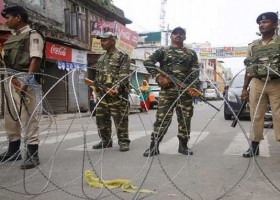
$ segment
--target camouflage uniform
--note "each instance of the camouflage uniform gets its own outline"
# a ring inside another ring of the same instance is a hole
[[[113,118],[116,128],[118,140],[119,145],[124,144],[129,144],[130,142],[128,134],[128,107],[129,109],[128,98],[129,78],[130,60],[127,54],[121,52],[116,49],[116,50],[110,53],[107,52],[100,57],[97,62],[97,71],[96,80],[97,82],[110,88],[113,86],[118,85],[119,94],[113,97],[108,95],[108,94],[104,96],[105,92],[100,89],[100,88],[96,90],[97,94],[98,103],[96,111],[96,117],[97,125],[99,130],[99,134],[103,142],[107,142],[111,140],[111,135],[112,131],[111,126],[111,117]]]
[[[279,125],[280,117],[280,105],[279,101],[280,97],[280,80],[279,75],[275,74],[271,70],[269,73],[270,76],[266,82],[267,77],[266,67],[264,71],[265,76],[260,77],[252,75],[253,77],[250,83],[249,99],[250,113],[251,119],[254,119],[254,122],[252,126],[252,133],[250,136],[250,140],[258,142],[263,140],[263,131],[264,117],[267,107],[267,103],[269,100],[272,111],[272,116],[275,135],[277,141],[280,141],[280,123]],[[277,44],[277,48],[275,49],[279,51],[280,43],[280,36],[273,35],[275,36],[267,43],[264,42],[260,39],[255,41],[249,46],[248,53],[248,57],[253,56],[255,48],[269,45],[273,44]],[[280,55],[278,51],[278,55],[274,58],[269,60],[269,65],[272,69],[275,62],[276,67],[273,69],[278,73],[280,72],[275,68],[279,68],[279,58],[276,58]],[[251,76],[250,72],[247,66],[247,71]],[[268,58],[268,55],[262,56]]]
[[[161,88],[159,96],[159,104],[156,116],[156,120],[154,124],[154,130],[151,136],[153,142],[157,137],[159,142],[160,142],[166,133],[171,122],[174,108],[176,108],[176,111],[178,123],[178,135],[179,140],[187,142],[189,138],[190,132],[190,128],[191,120],[193,113],[192,97],[186,92],[182,94],[182,90],[178,90],[178,88],[173,83],[166,88]],[[144,63],[147,69],[153,76],[157,76],[161,70],[168,74],[172,75],[181,81],[187,84],[194,84],[190,86],[199,88],[199,70],[198,59],[196,53],[193,51],[184,47],[179,49],[171,46],[166,48],[162,48],[154,52]],[[160,62],[160,70],[155,69],[156,68],[155,63]]]

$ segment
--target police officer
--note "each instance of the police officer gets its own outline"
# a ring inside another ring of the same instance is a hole
[[[242,155],[246,158],[259,155],[259,143],[263,138],[264,118],[268,101],[269,100],[271,108],[276,141],[280,141],[280,100],[280,81],[279,74],[280,60],[279,56],[280,52],[280,37],[276,35],[276,31],[278,24],[278,17],[276,13],[272,12],[261,13],[257,18],[256,21],[259,26],[259,30],[262,36],[261,38],[252,42],[249,46],[248,51],[248,55],[244,62],[246,66],[246,71],[241,98],[249,100],[250,111],[250,115],[252,122],[252,132],[250,136],[251,144],[250,148]]]
[[[5,95],[6,99],[5,114],[5,125],[8,141],[8,150],[0,155],[0,162],[6,161],[21,160],[20,150],[21,139],[26,145],[26,153],[24,162],[20,166],[21,169],[26,169],[33,168],[40,164],[38,153],[39,135],[39,111],[35,110],[37,105],[35,93],[40,93],[33,88],[35,88],[34,74],[38,71],[43,53],[44,42],[42,36],[36,31],[31,29],[27,23],[28,21],[28,12],[23,6],[9,6],[2,10],[1,14],[6,20],[6,26],[12,30],[12,36],[4,43],[3,52],[3,56],[7,73],[7,78],[13,77],[12,82],[13,86],[11,91],[10,88],[10,78],[5,84]],[[19,75],[11,76],[11,70],[20,72]],[[22,133],[23,139],[21,136]]]
[[[191,119],[193,115],[192,94],[193,96],[192,89],[189,89],[188,92],[178,88],[167,75],[171,75],[183,82],[190,85],[195,88],[199,88],[199,68],[197,54],[193,51],[183,46],[183,42],[186,38],[186,34],[185,29],[178,27],[172,30],[171,36],[170,36],[172,44],[168,47],[156,50],[144,63],[148,71],[153,75],[161,88],[159,96],[159,101],[158,108],[154,125],[154,130],[151,135],[151,140],[150,147],[142,154],[146,157],[159,154],[159,145],[167,131],[172,119],[174,108],[176,110],[178,125],[178,131],[179,147],[178,152],[187,155],[193,154],[193,152],[189,149],[187,145],[190,135],[191,123]],[[159,61],[160,65],[159,69],[155,64]]]
[[[97,98],[99,101],[96,110],[96,120],[98,128],[99,135],[102,140],[91,148],[96,149],[107,148],[112,147],[112,140],[111,136],[112,132],[111,125],[112,127],[111,117],[112,117],[117,131],[118,143],[120,147],[119,150],[123,152],[129,150],[129,144],[130,142],[128,132],[128,110],[129,106],[128,102],[129,80],[130,59],[129,59],[128,55],[118,50],[115,45],[116,45],[117,35],[111,32],[107,32],[102,35],[96,37],[101,40],[101,47],[106,51],[98,60],[96,66],[97,73],[96,76],[96,80],[100,87],[95,87],[97,94]]]

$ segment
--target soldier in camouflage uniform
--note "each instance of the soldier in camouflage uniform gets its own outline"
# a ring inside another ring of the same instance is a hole
[[[259,26],[260,33],[262,34],[262,38],[254,41],[249,45],[248,55],[244,62],[246,66],[246,71],[241,98],[249,100],[250,111],[250,115],[252,122],[252,132],[250,136],[251,144],[250,148],[242,156],[248,158],[259,155],[259,142],[264,139],[263,136],[264,118],[268,102],[269,100],[272,112],[272,116],[276,140],[280,141],[280,91],[280,79],[279,75],[280,71],[280,37],[276,33],[278,22],[278,17],[276,13],[272,12],[267,12],[258,16],[256,21]]]
[[[108,32],[96,38],[101,39],[101,46],[106,52],[98,59],[96,67],[97,68],[96,81],[103,87],[96,87],[97,99],[99,100],[96,111],[96,120],[101,141],[97,144],[91,148],[96,149],[107,148],[112,147],[112,140],[111,136],[112,132],[111,126],[112,127],[111,117],[113,118],[117,133],[118,141],[120,147],[120,151],[128,151],[130,142],[128,134],[128,112],[129,104],[128,100],[129,82],[129,78],[130,60],[127,54],[119,51],[115,46],[117,37],[116,35],[110,32]]]
[[[190,137],[191,121],[193,114],[192,95],[194,95],[191,88],[189,88],[187,92],[178,88],[168,75],[171,75],[187,84],[192,84],[191,87],[199,88],[199,68],[197,54],[193,51],[183,46],[183,42],[186,38],[186,34],[185,29],[178,27],[172,31],[170,38],[171,38],[172,45],[166,48],[162,48],[154,52],[144,63],[147,69],[156,79],[161,89],[159,96],[159,103],[154,126],[154,130],[151,136],[151,143],[149,148],[143,154],[145,157],[159,154],[159,145],[167,131],[172,119],[174,109],[176,109],[178,124],[178,131],[179,147],[178,152],[187,155],[193,155],[192,151],[188,148],[187,144]],[[159,61],[160,65],[159,69],[155,64]]]

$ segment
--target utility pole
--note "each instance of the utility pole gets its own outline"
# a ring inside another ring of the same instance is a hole
[[[165,46],[168,46],[169,30],[169,23],[166,28],[165,26],[165,21],[166,11],[165,7],[167,3],[167,0],[161,0],[161,5],[160,9],[161,7],[160,14],[160,29],[161,33],[165,32],[164,36],[165,38],[165,42],[164,40]]]
[[[278,26],[276,30],[276,34],[279,35],[280,35],[280,25],[279,12],[277,10],[276,14],[277,12],[278,20]]]
[[[166,16],[165,6],[167,2],[167,0],[161,0],[161,4],[160,9],[161,7],[160,12],[160,30],[163,31],[165,30],[165,14]]]
[[[165,37],[166,37],[165,40],[165,46],[168,46],[169,32],[169,24],[167,24],[167,27]]]

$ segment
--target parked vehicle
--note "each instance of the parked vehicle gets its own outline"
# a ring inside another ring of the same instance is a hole
[[[242,104],[241,95],[242,90],[244,81],[244,75],[236,75],[229,85],[228,89],[225,92],[224,112],[224,119],[227,120],[231,120],[233,115],[233,112],[236,114],[237,114]],[[248,109],[244,109],[241,114],[240,117],[240,118],[245,117],[250,117],[249,111]],[[233,111],[232,113],[231,109],[230,109],[231,107]]]
[[[137,111],[141,110],[140,101],[140,97],[134,88],[131,88],[130,91],[129,98],[128,96],[129,100],[129,106],[130,106],[129,108],[130,112]]]
[[[212,88],[207,88],[209,89],[205,89],[204,93],[204,97],[208,100],[216,100],[218,97],[216,90]]]
[[[135,90],[136,89],[131,88],[130,91],[130,93],[128,97],[129,103],[129,112],[133,112],[141,110],[140,101],[140,97]],[[90,105],[90,112],[93,112],[94,109],[97,103],[96,95],[93,90],[89,95]],[[93,114],[93,116],[95,116],[95,112]]]
[[[159,94],[161,88],[159,87],[157,83],[149,83],[150,89],[151,87],[151,92],[149,96],[150,102],[150,109],[154,109],[157,108],[158,104]]]
[[[228,89],[225,92],[225,101],[227,102],[224,102],[224,119],[227,120],[231,120],[233,115],[232,111],[230,110],[230,106],[236,115],[237,114],[242,104],[241,96],[244,80],[244,74],[241,74],[234,77],[234,78],[229,85]],[[247,108],[245,108],[242,112],[240,116],[240,118],[250,118],[249,108],[247,104]],[[267,111],[265,115],[265,119],[271,119],[271,109],[269,103],[267,106]]]

